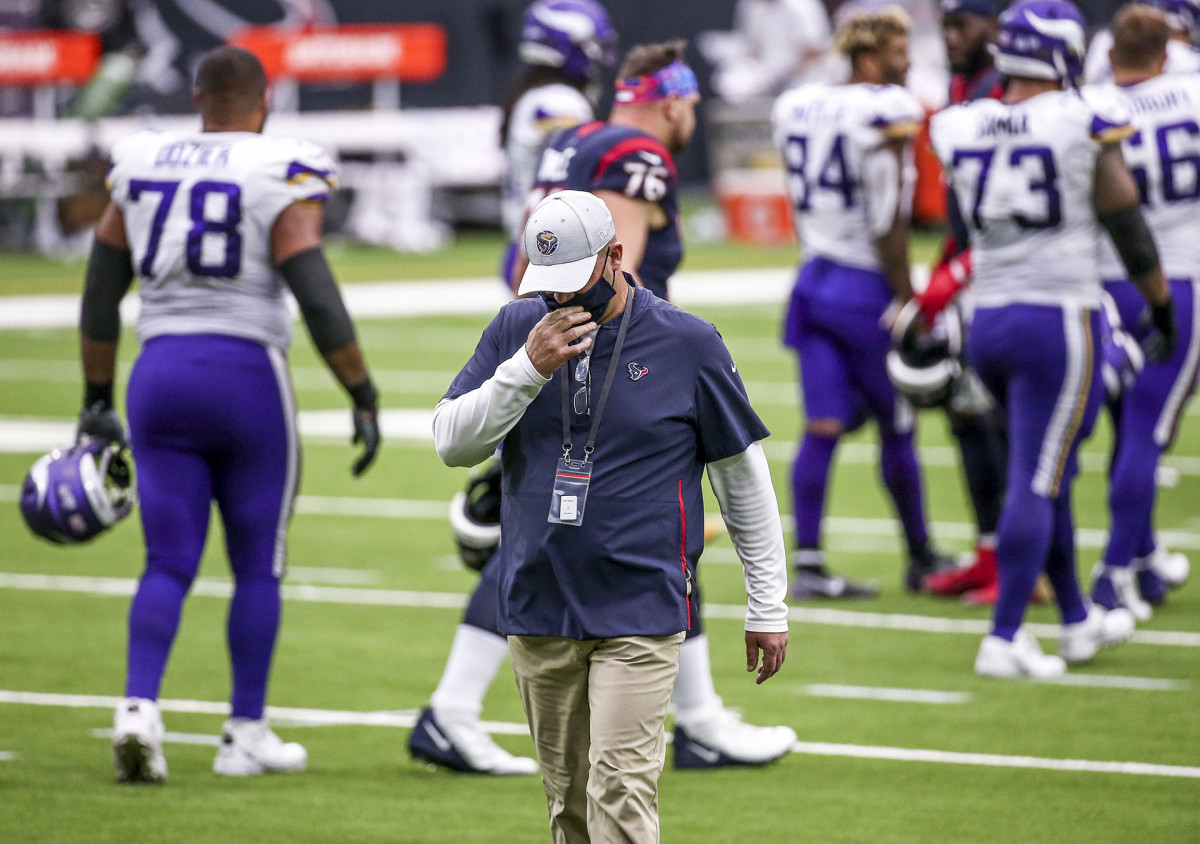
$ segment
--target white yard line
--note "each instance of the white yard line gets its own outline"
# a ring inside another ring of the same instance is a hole
[[[368,585],[376,583],[381,579],[378,571],[370,570],[333,567],[320,567],[288,566],[287,573],[289,579],[312,583],[344,584],[351,585]]]
[[[178,744],[219,747],[221,743],[221,736],[213,734],[200,734],[165,731],[162,737],[163,744]],[[94,738],[111,739],[114,733],[113,729],[94,729],[89,732]]]
[[[940,763],[991,767],[1186,778],[1200,779],[1200,767],[1193,767],[1126,761],[1099,761],[940,751],[936,750],[802,741],[793,745],[792,752],[809,755],[908,762]],[[272,720],[285,719],[330,725],[355,725],[412,728],[417,717],[410,713],[337,711],[267,706],[267,714]],[[101,696],[35,693],[0,690],[0,703],[73,708],[114,708],[121,698]],[[193,700],[160,700],[162,711],[226,715],[228,704]],[[508,722],[482,722],[482,729],[493,734],[528,735],[527,725]]]
[[[15,761],[19,759],[20,755],[14,752],[4,751],[0,751],[0,761]]]
[[[1200,767],[1177,766],[1135,762],[1097,761],[941,751],[920,749],[808,742],[796,742],[791,752],[811,755],[873,759],[894,761],[938,763],[993,767],[1137,775],[1149,775],[1200,779]]]
[[[857,686],[830,684],[811,684],[800,687],[802,693],[810,696],[895,702],[905,702],[931,704],[962,704],[970,702],[973,696],[969,693],[899,688]]]
[[[1189,689],[1191,685],[1190,681],[1110,675],[1066,674],[1061,677],[1036,681],[1053,685],[1112,688],[1145,691],[1181,691]]]
[[[943,634],[985,635],[990,629],[990,622],[985,619],[959,619],[901,614],[791,607],[788,619],[798,623]],[[448,609],[462,610],[469,596],[465,594],[284,584],[283,589],[284,599],[301,602]],[[7,573],[0,572],[0,589],[65,592],[113,596],[131,596],[138,582],[131,578],[90,577]],[[1200,647],[1200,633],[1177,631],[1149,631],[1137,630],[1131,641],[1142,644],[1181,647]],[[703,611],[706,618],[744,620],[746,606],[705,603]],[[232,592],[228,582],[200,579],[193,584],[192,595],[227,598]],[[1038,637],[1057,638],[1060,632],[1059,625],[1029,623],[1028,628]]]

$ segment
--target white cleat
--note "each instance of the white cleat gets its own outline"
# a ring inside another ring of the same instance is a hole
[[[1136,579],[1136,574],[1132,566],[1107,566],[1100,561],[1093,570],[1092,602],[1106,609],[1124,608],[1129,610],[1138,622],[1148,622],[1153,616],[1153,606],[1142,597]]]
[[[269,728],[265,719],[230,718],[225,723],[222,730],[221,744],[213,765],[213,773],[229,776],[245,776],[269,773],[299,772],[305,770],[307,762],[307,752],[302,745],[292,742],[285,743]]]
[[[1123,607],[1107,610],[1093,604],[1088,607],[1088,616],[1081,622],[1062,625],[1059,644],[1059,653],[1068,663],[1080,663],[1089,661],[1101,648],[1115,645],[1130,638],[1135,628],[1135,619],[1133,613]]]
[[[737,711],[723,706],[676,715],[674,739],[674,760],[676,768],[702,768],[734,765],[761,766],[776,761],[789,753],[797,738],[795,731],[788,726],[775,726],[761,727],[745,723]]]
[[[114,765],[117,781],[122,783],[145,782],[160,784],[166,781],[167,773],[167,764],[162,748],[164,729],[158,704],[148,699],[132,697],[123,699],[115,711],[113,737]]]
[[[1177,588],[1185,583],[1190,573],[1190,562],[1184,554],[1176,552],[1169,552],[1163,545],[1156,545],[1154,550],[1146,559],[1148,566],[1172,589]]]
[[[1066,662],[1059,656],[1044,654],[1036,638],[1022,627],[1011,642],[995,635],[988,635],[982,640],[974,665],[975,673],[980,676],[1009,679],[1023,678],[1038,679],[1050,679],[1063,676],[1066,672]]]

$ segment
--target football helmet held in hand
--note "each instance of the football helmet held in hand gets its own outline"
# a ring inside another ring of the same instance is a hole
[[[911,299],[900,311],[892,327],[891,348],[886,357],[887,372],[895,388],[915,406],[924,408],[938,406],[948,401],[958,388],[964,374],[963,357],[964,338],[961,312],[953,302],[940,312],[932,325],[925,322],[919,302]]]
[[[25,479],[20,500],[20,508],[27,525],[34,534],[55,544],[76,544],[89,541],[130,514],[136,501],[130,466],[122,444],[85,436],[75,445],[66,449],[57,449],[41,457],[34,463]]]
[[[471,479],[466,490],[455,495],[451,503],[450,514],[451,525],[464,565],[476,571],[481,571],[493,555],[500,542],[501,470],[500,462],[496,461],[481,474]]]

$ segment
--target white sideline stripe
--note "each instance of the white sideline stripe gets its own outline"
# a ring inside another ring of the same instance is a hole
[[[497,278],[478,278],[399,282],[383,281],[340,285],[347,308],[355,319],[368,319],[413,316],[449,316],[494,313],[511,298]],[[672,278],[673,301],[682,306],[729,304],[772,304],[782,306],[790,292],[795,271],[792,267],[770,269],[683,271]],[[65,328],[78,326],[81,297],[76,294],[5,297],[0,312],[0,329]],[[128,296],[121,304],[122,323],[135,323],[140,307],[138,296]],[[294,302],[290,302],[293,315],[298,312]]]
[[[14,752],[4,751],[0,751],[0,761],[15,761],[20,758],[19,754]]]
[[[296,502],[296,512],[309,514],[402,519],[445,519],[450,503],[430,500],[300,495]],[[895,538],[900,537],[900,524],[893,518],[836,517],[831,516],[824,520],[823,531],[833,537],[842,537],[839,549],[872,552],[888,550],[871,539],[876,537]],[[968,523],[934,521],[930,526],[935,536],[945,540],[973,541],[976,527]],[[1157,535],[1169,548],[1193,550],[1200,549],[1200,533],[1177,530],[1158,530]],[[1101,549],[1106,547],[1108,532],[1102,529],[1080,528],[1076,531],[1077,547]],[[15,501],[19,496],[19,486],[0,484],[0,501]],[[720,549],[715,549],[714,562],[735,562]],[[781,513],[786,531],[790,531],[791,514]]]
[[[941,763],[992,767],[1038,769],[1044,770],[1162,776],[1186,778],[1200,778],[1200,767],[1165,765],[1137,762],[1096,761],[1072,759],[1059,759],[1028,756],[1010,756],[994,754],[954,752],[921,749],[824,743],[820,742],[798,742],[792,746],[792,752],[811,755],[874,759],[895,761]]]
[[[1151,691],[1180,691],[1188,689],[1192,685],[1189,681],[1108,675],[1067,674],[1060,677],[1034,681],[1054,685],[1113,688]]]
[[[407,728],[414,726],[420,714],[415,710],[385,711],[345,711],[275,706],[266,706],[266,716],[278,725],[289,721],[294,725],[333,726],[373,726]],[[10,704],[54,707],[114,709],[124,698],[112,696],[27,692],[0,689],[0,704]],[[230,704],[222,702],[176,699],[159,699],[158,704],[162,712],[228,716]],[[526,724],[482,721],[483,729],[494,734],[529,735]]]
[[[972,697],[971,693],[898,688],[857,686],[830,684],[810,684],[800,688],[803,693],[812,696],[849,699],[860,699],[893,702],[907,702],[933,704],[961,704],[970,702]]]
[[[28,417],[0,417],[0,453],[41,453],[71,442],[74,436],[75,420]],[[432,442],[432,408],[419,408],[384,409],[381,413],[381,430],[393,447],[418,445],[423,448]],[[347,444],[352,433],[350,415],[345,409],[301,411],[299,418],[301,436],[305,445]],[[1159,486],[1171,487],[1177,484],[1179,476],[1200,476],[1200,458],[1178,455],[1166,455],[1161,459],[1157,478]],[[841,443],[837,458],[850,465],[878,465],[878,446],[866,443]],[[959,464],[958,450],[949,446],[924,446],[918,452],[924,468],[957,468]],[[786,441],[774,442],[769,440],[763,443],[768,458],[777,461],[793,461],[797,443]],[[1085,471],[1107,472],[1107,454],[1087,452],[1079,455]]]
[[[812,742],[796,742],[791,749],[793,753],[822,756],[972,765],[979,766],[1190,778],[1200,778],[1200,768],[1137,762],[1096,761],[940,751],[936,750]],[[268,706],[267,714],[272,720],[287,718],[326,725],[352,725],[412,728],[417,718],[409,713],[337,711]],[[37,693],[0,690],[0,703],[77,708],[115,708],[120,698],[103,696]],[[161,711],[222,715],[228,712],[228,704],[193,700],[159,700]],[[481,728],[493,734],[528,735],[527,725],[507,722],[481,722]]]
[[[985,619],[957,619],[924,616],[791,607],[788,620],[799,623],[945,634],[984,635],[990,631],[990,622]],[[362,605],[462,609],[470,596],[464,594],[284,584],[282,591],[284,599],[305,602]],[[33,574],[0,573],[0,589],[67,592],[115,596],[132,596],[138,582],[131,578],[88,577]],[[1131,639],[1134,643],[1184,647],[1200,647],[1200,633],[1177,631],[1150,631],[1136,630]],[[199,579],[192,586],[192,594],[208,597],[228,597],[233,589],[228,582]],[[746,606],[705,603],[704,615],[709,618],[745,620]],[[1059,625],[1028,623],[1027,628],[1039,637],[1057,639],[1060,633]]]
[[[162,741],[167,744],[178,744],[219,747],[221,743],[221,737],[213,734],[200,734],[165,731],[162,737]],[[113,729],[94,729],[89,732],[95,738],[111,739],[114,733]]]

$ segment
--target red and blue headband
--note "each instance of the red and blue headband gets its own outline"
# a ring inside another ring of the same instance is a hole
[[[686,97],[698,93],[698,84],[695,72],[680,60],[676,61],[655,73],[616,81],[615,103],[620,105],[649,103],[662,100],[671,96]]]

